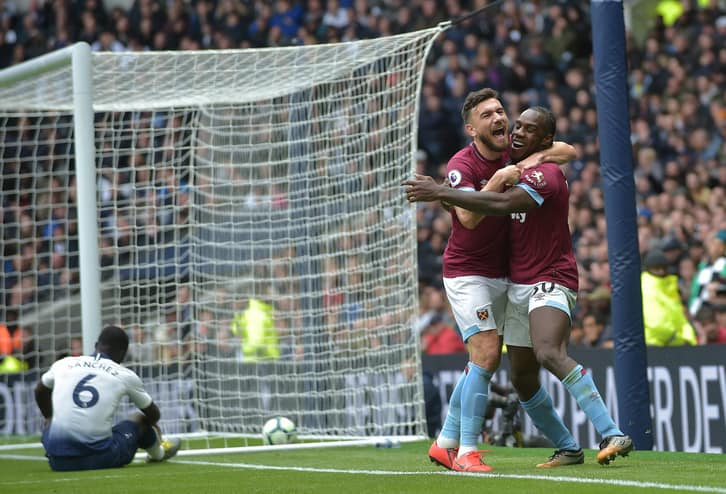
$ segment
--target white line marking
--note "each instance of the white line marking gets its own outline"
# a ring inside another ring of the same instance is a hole
[[[652,482],[643,482],[613,479],[601,479],[555,476],[516,474],[503,474],[489,473],[483,474],[446,471],[418,471],[414,472],[375,470],[347,470],[341,469],[262,465],[239,463],[228,463],[185,460],[174,460],[174,463],[246,469],[306,472],[317,473],[333,473],[366,475],[395,476],[432,475],[487,477],[501,479],[536,480],[558,482],[590,484],[616,485],[625,487],[648,488],[693,492],[700,492],[726,494],[726,488],[691,485],[675,485]]]
[[[29,455],[9,454],[0,455],[0,459],[17,460],[39,460],[48,461],[45,457],[34,455]]]
[[[23,449],[27,449],[40,448],[43,446],[39,441],[34,443],[18,443],[14,444],[0,445],[0,451],[12,450]]]
[[[522,474],[505,474],[489,473],[483,474],[446,471],[407,471],[365,470],[355,470],[267,465],[239,463],[232,463],[186,460],[174,459],[173,463],[243,469],[287,471],[318,473],[332,473],[383,476],[425,476],[429,475],[442,476],[458,476],[486,478],[528,480],[535,480],[581,484],[597,484],[639,488],[648,488],[686,492],[695,492],[721,494],[726,494],[726,488],[692,485],[676,485],[651,482],[646,482],[612,479],[601,479],[574,477],[536,475]],[[50,482],[63,482],[80,480],[76,477],[67,478],[45,479],[34,481],[13,481],[12,485]],[[24,455],[0,454],[0,459],[23,460],[39,460],[46,461],[45,457]],[[83,476],[84,481],[98,479],[128,478],[130,472],[124,475],[106,475],[94,477]],[[1,481],[0,486],[9,484]]]

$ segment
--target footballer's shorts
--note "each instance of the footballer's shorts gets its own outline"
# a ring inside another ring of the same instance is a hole
[[[122,467],[132,461],[138,448],[148,448],[154,445],[157,440],[156,432],[151,427],[147,427],[143,435],[135,422],[127,420],[115,425],[112,429],[112,437],[104,449],[85,456],[55,456],[47,455],[52,471],[71,471],[90,470]],[[47,450],[46,442],[48,438],[44,431],[43,443]]]
[[[515,346],[533,348],[530,333],[529,313],[540,307],[550,307],[561,310],[571,319],[571,313],[576,301],[576,292],[566,287],[550,282],[542,282],[535,284],[511,284],[508,291],[508,301],[504,323],[503,340],[505,344]]]
[[[481,331],[497,330],[500,335],[502,326],[498,326],[497,321],[503,322],[507,303],[507,289],[510,281],[506,278],[488,278],[481,276],[463,276],[452,278],[444,278],[443,280],[447,296],[456,322],[465,343],[471,336]]]

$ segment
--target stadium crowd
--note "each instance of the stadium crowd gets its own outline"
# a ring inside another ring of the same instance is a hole
[[[696,343],[726,342],[726,50],[726,12],[714,2],[684,2],[684,11],[674,20],[657,19],[653,28],[637,39],[631,32],[628,48],[631,125],[641,255],[662,254],[667,260],[667,274],[677,278],[678,295],[696,332]],[[609,312],[610,289],[603,193],[598,162],[597,119],[591,63],[590,16],[588,2],[506,1],[498,8],[451,27],[436,42],[425,67],[419,122],[418,171],[442,179],[447,159],[466,143],[459,110],[468,91],[489,86],[499,91],[511,120],[529,105],[549,106],[557,116],[557,139],[572,143],[579,157],[565,169],[570,185],[570,225],[580,270],[580,292],[571,343],[588,346],[612,346]],[[108,9],[101,0],[32,0],[23,11],[11,0],[0,0],[0,69],[82,40],[97,51],[221,49],[325,43],[384,36],[430,27],[487,5],[486,0],[167,0],[134,0],[127,9],[118,2]],[[18,311],[29,302],[66,296],[68,286],[77,282],[73,177],[65,185],[52,178],[35,196],[31,160],[2,159],[2,223],[3,251],[0,350],[23,344],[12,338]],[[438,204],[421,204],[417,210],[421,305],[420,328],[429,354],[462,350],[450,333],[453,323],[441,281],[441,259],[450,230],[450,215]],[[143,199],[156,203],[156,216],[143,221],[146,241],[164,242],[158,226],[175,220],[181,210],[164,191],[184,187],[183,178],[173,174],[135,179],[167,182],[154,197]],[[107,262],[114,262],[113,242],[122,241],[130,226],[109,221],[108,231],[119,231],[118,238],[106,234],[101,248]],[[16,132],[2,132],[4,158],[17,155],[17,141],[24,130],[21,121]],[[101,176],[102,191],[130,189]],[[49,170],[53,160],[41,160],[35,165]]]

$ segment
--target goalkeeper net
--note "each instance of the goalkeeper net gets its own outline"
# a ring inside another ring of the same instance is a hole
[[[96,225],[84,224],[78,200],[82,191],[76,157],[81,144],[73,112],[74,81],[71,63],[37,60],[30,66],[0,72],[0,140],[3,174],[3,300],[0,316],[10,335],[21,337],[13,352],[20,367],[1,376],[0,431],[7,435],[37,434],[41,420],[32,400],[32,389],[41,372],[60,356],[82,353],[82,324],[80,273],[98,273],[97,297],[102,322],[121,324],[132,338],[126,365],[138,371],[162,412],[162,431],[206,437],[259,436],[264,421],[279,414],[294,420],[302,437],[422,436],[426,433],[417,336],[411,330],[419,306],[414,211],[400,191],[400,183],[413,172],[419,89],[426,55],[440,27],[392,37],[338,44],[253,50],[91,54]],[[83,230],[96,233],[100,260],[79,253]]]

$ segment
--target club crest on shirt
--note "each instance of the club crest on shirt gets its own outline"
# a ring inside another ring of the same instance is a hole
[[[540,171],[536,170],[526,175],[526,180],[536,187],[539,188],[546,186],[546,182],[544,178],[544,174]]]
[[[477,316],[480,321],[484,321],[488,319],[489,315],[489,311],[488,308],[480,308],[476,310],[476,312]]]
[[[461,182],[462,178],[462,173],[457,170],[451,170],[448,174],[448,178],[450,183],[452,187],[455,187]]]

